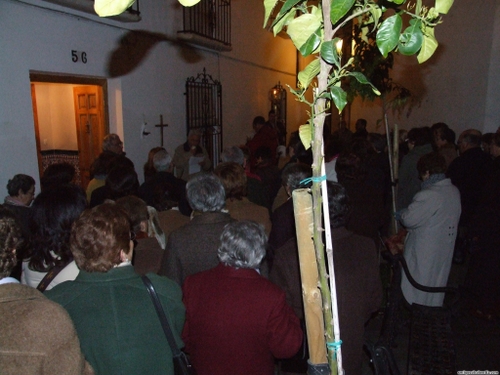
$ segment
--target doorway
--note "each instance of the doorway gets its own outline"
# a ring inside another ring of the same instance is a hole
[[[66,162],[74,166],[76,171],[75,183],[80,184],[85,190],[90,179],[90,167],[93,161],[101,151],[102,140],[109,130],[108,112],[105,99],[107,95],[107,87],[105,79],[39,73],[30,73],[34,125],[40,177],[48,166],[55,163]]]

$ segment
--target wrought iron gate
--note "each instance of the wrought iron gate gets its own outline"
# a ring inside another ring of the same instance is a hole
[[[221,95],[222,89],[220,82],[214,79],[207,73],[204,67],[203,73],[199,73],[196,77],[191,77],[186,80],[186,93],[187,135],[192,130],[199,130],[202,136],[201,143],[206,149],[212,161],[214,168],[218,164],[222,147],[222,99]]]

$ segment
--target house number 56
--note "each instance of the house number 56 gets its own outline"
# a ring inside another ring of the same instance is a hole
[[[86,52],[81,52],[74,50],[71,51],[72,60],[75,64],[76,63],[80,61],[85,64],[87,63],[87,56]]]

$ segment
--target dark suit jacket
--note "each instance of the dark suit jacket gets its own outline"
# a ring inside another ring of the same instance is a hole
[[[253,269],[238,269],[220,264],[213,269],[188,277],[183,286],[184,301],[187,313],[187,318],[183,333],[183,339],[198,375],[230,374],[235,375],[274,375],[274,357],[285,358],[293,356],[301,346],[303,334],[297,317],[285,301],[285,293],[275,285],[260,275]]]
[[[382,296],[382,289],[375,245],[371,239],[353,233],[342,227],[332,229],[333,255],[338,304],[340,331],[340,337],[343,342],[342,347],[343,366],[346,374],[360,375],[361,371],[364,325],[372,313],[380,307]],[[302,295],[296,242],[293,238],[277,250],[273,267],[269,278],[287,292],[287,300],[292,303],[295,309],[299,308]]]
[[[194,216],[190,222],[183,226],[175,230],[169,235],[166,248],[158,274],[169,277],[181,285],[187,276],[215,267],[219,263],[217,252],[220,242],[220,236],[225,225],[233,220],[228,213],[216,212],[208,212]]]

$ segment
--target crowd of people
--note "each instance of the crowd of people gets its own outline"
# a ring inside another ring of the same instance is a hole
[[[67,164],[50,165],[41,178],[41,192],[35,196],[35,178],[22,174],[15,175],[7,185],[8,195],[0,209],[0,367],[8,373],[113,374],[173,374],[172,352],[141,277],[147,274],[156,290],[177,343],[189,355],[198,375],[235,374],[273,375],[278,367],[281,374],[306,373],[308,356],[302,354],[306,335],[292,192],[310,186],[312,153],[303,146],[297,133],[291,134],[286,155],[280,152],[278,132],[260,115],[253,120],[254,136],[244,144],[225,148],[217,161],[211,160],[202,142],[204,136],[194,129],[172,155],[163,147],[152,148],[143,167],[144,182],[140,184],[135,164],[123,153],[123,143],[115,133],[104,138],[103,150],[91,166],[92,179],[85,190],[74,183],[74,168]],[[469,263],[465,285],[467,305],[475,315],[489,320],[500,317],[499,243],[500,133],[483,135],[473,128],[462,132],[455,144],[455,132],[444,123],[410,129],[400,140],[399,180],[392,179],[385,135],[367,132],[367,120],[358,119],[355,133],[343,128],[325,136],[325,163],[344,369],[347,374],[361,374],[364,327],[370,316],[381,308],[383,291],[378,260],[383,238],[390,236],[393,216],[407,233],[403,252],[413,278],[427,286],[446,286],[452,263]],[[444,297],[415,290],[404,276],[401,285],[406,302],[441,307]]]

